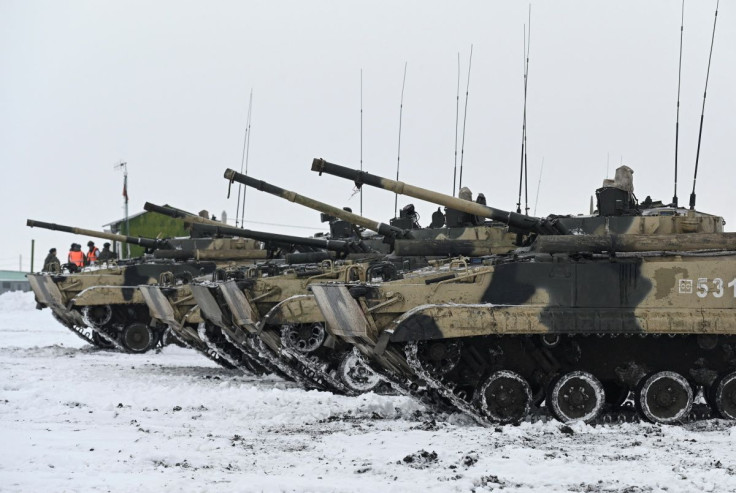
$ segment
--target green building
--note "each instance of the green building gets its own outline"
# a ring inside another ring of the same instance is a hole
[[[27,273],[18,271],[0,270],[0,294],[11,291],[21,291],[25,292],[30,291],[30,284],[26,277]]]
[[[113,233],[131,236],[154,238],[185,237],[190,236],[186,228],[183,219],[169,217],[155,212],[149,212],[146,211],[129,216],[128,220],[130,232],[126,232],[126,222],[124,218],[104,225],[102,227]],[[130,257],[137,257],[143,255],[145,248],[135,245],[130,245]],[[118,252],[121,258],[128,258],[127,251],[120,242],[116,242],[113,247],[114,251]],[[101,248],[101,244],[96,246]]]

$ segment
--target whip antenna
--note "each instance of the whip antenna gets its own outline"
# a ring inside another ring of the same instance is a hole
[[[471,44],[470,50],[468,72],[464,113],[463,130],[462,134],[461,153],[460,167],[459,184],[459,188],[463,187],[462,186],[463,167],[464,159],[464,148],[466,128],[468,101],[470,78],[472,62],[473,45]]]
[[[243,173],[244,163],[245,161],[246,145],[248,133],[248,124],[250,117],[250,103],[249,106],[244,133],[243,147],[241,161],[241,166],[240,170],[241,174]],[[240,205],[243,185],[239,182],[238,186],[235,225],[237,228],[239,225],[239,221]],[[252,89],[251,94],[252,96]]]
[[[360,170],[363,171],[363,70],[361,67],[360,78]],[[363,215],[363,187],[360,187],[360,214]]]
[[[693,188],[690,197],[689,205],[691,210],[694,210],[696,199],[695,189],[698,169],[700,149],[701,145],[705,106],[711,61],[717,20],[717,16],[719,4],[719,0],[718,0],[716,6],[712,36],[706,77],[704,94],[701,115],[697,148],[696,155],[696,159],[693,183]]]
[[[679,54],[678,77],[677,102],[676,123],[675,157],[674,184],[673,207],[678,208],[677,186],[678,180],[678,155],[679,133],[680,94],[681,82],[682,51],[683,47],[684,17],[684,7],[685,1],[682,0],[681,27],[680,45]]]
[[[536,215],[539,193],[541,186],[542,177],[544,161],[544,157],[543,156],[542,163],[540,169],[538,184],[535,201],[533,215],[536,216]]]
[[[405,84],[407,67],[408,62],[405,62],[404,73],[402,85],[400,108],[399,128],[398,141],[397,171],[396,172],[396,181],[399,181],[400,157],[401,139],[402,120],[403,112],[403,105]],[[397,208],[398,194],[395,194],[395,204],[394,217],[398,216],[397,215]]]
[[[457,168],[458,135],[459,117],[459,107],[460,85],[460,54],[458,51],[457,58],[457,81],[456,104],[456,111],[455,134],[454,161],[453,184],[453,197],[455,196],[456,190]]]
[[[245,171],[246,176],[248,173],[249,150],[251,131],[251,122],[252,100],[253,90],[251,89],[249,101],[249,107],[247,117],[246,132],[244,141]],[[241,225],[244,224],[244,218],[245,202],[247,187],[243,187],[243,194],[242,207],[240,217]],[[242,171],[242,161],[241,163],[241,173]]]
[[[523,110],[522,133],[521,155],[520,160],[520,171],[519,190],[516,213],[521,213],[522,182],[525,184],[525,207],[527,215],[528,213],[528,189],[526,176],[527,160],[527,152],[526,148],[527,138],[526,134],[527,114],[527,98],[528,76],[530,38],[530,25],[531,5],[529,8],[529,32],[527,33],[526,25],[524,25],[524,79],[524,97]]]

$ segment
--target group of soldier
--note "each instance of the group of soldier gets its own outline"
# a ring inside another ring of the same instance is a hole
[[[67,263],[63,265],[71,272],[75,272],[81,269],[82,267],[117,259],[116,253],[110,250],[111,243],[105,242],[102,250],[96,247],[93,241],[87,242],[88,250],[86,253],[82,251],[82,246],[76,243],[72,243],[67,258]],[[51,248],[44,262],[43,271],[60,272],[62,265],[56,254],[57,252],[56,248]]]

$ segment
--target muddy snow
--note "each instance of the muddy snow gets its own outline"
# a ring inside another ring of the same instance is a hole
[[[36,311],[32,293],[8,293],[0,296],[0,491],[369,491],[572,491],[577,492],[736,491],[736,427],[717,419],[680,427],[639,424],[564,427],[554,422],[483,428],[458,415],[434,415],[410,397],[372,395],[344,397],[299,388],[275,377],[257,378],[221,368],[191,350],[170,346],[157,354],[129,355],[96,350],[56,323],[48,310]]]

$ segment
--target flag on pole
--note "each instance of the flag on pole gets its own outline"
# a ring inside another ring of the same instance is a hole
[[[124,197],[126,202],[128,202],[127,185],[127,183],[124,183],[123,191],[122,194]]]

